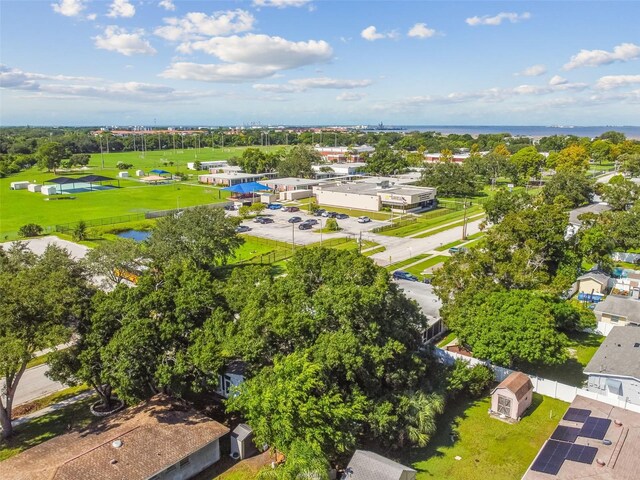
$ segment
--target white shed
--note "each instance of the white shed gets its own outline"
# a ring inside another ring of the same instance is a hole
[[[11,190],[16,190],[27,189],[30,182],[28,181],[17,181],[15,182],[11,182],[10,187]]]
[[[128,178],[129,176],[129,175],[128,171],[122,171],[118,173],[118,177],[121,178]]]
[[[35,193],[37,192],[41,192],[42,185],[40,184],[34,183],[30,183],[27,187],[28,191],[31,192]]]
[[[145,174],[143,170],[136,170],[135,174],[137,177],[141,177],[145,176]]]
[[[254,435],[252,430],[247,424],[239,424],[233,431],[231,434],[230,455],[233,459],[241,460],[255,455],[258,451],[253,441]]]
[[[58,193],[57,186],[55,185],[43,185],[41,189],[41,193],[44,195],[54,195]]]

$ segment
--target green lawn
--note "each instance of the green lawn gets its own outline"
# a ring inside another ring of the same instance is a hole
[[[68,432],[69,426],[76,428],[84,428],[96,418],[89,411],[90,404],[96,401],[95,397],[91,397],[61,409],[30,421],[22,425],[17,426],[14,430],[14,435],[8,440],[4,441],[0,441],[0,461],[5,460],[27,449],[35,446],[63,433]]]
[[[437,347],[442,348],[443,348],[451,342],[456,338],[456,334],[454,332],[450,332],[440,341],[438,342]]]
[[[546,379],[553,380],[569,385],[582,387],[583,383],[587,380],[587,376],[583,374],[584,367],[587,365],[606,337],[600,335],[581,332],[574,332],[569,335],[569,353],[570,357],[565,363],[555,366],[545,366],[541,367],[523,366],[521,369],[529,374],[533,374]]]
[[[390,272],[395,270],[400,269],[406,265],[410,264],[419,260],[429,257],[429,254],[420,254],[413,257],[408,258],[404,260],[394,263],[393,263],[385,268]]]
[[[520,479],[545,441],[556,427],[569,405],[561,401],[535,394],[532,405],[520,422],[516,424],[509,424],[488,416],[487,412],[490,406],[490,397],[474,402],[458,402],[447,405],[445,414],[439,419],[437,432],[427,449],[413,449],[408,460],[417,471],[417,480],[435,479],[433,480],[511,480]],[[451,433],[455,435],[456,440],[452,441]],[[458,455],[461,459],[455,460]]]
[[[423,271],[428,268],[438,264],[446,261],[451,257],[445,256],[435,256],[429,258],[426,260],[410,267],[406,267],[406,271],[416,276],[420,279],[424,278]]]
[[[449,211],[443,215],[435,216],[430,216],[431,211],[417,216],[417,222],[401,227],[380,232],[380,234],[385,235],[399,237],[406,237],[413,234],[447,224],[453,222],[463,220],[465,214],[463,209],[456,211]],[[474,205],[471,207],[467,208],[467,217],[483,212],[483,208],[479,205]],[[424,236],[432,235],[434,232],[425,233]],[[443,227],[444,230],[452,227]]]
[[[90,389],[89,385],[83,384],[73,387],[69,387],[51,394],[20,405],[13,408],[13,417],[16,418],[35,412],[55,403],[57,403],[75,396]]]

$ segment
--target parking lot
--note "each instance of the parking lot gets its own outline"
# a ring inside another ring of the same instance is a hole
[[[357,222],[357,217],[350,217],[346,219],[335,219],[342,230],[332,233],[319,233],[318,231],[325,226],[327,218],[314,216],[305,211],[291,212],[284,212],[280,210],[265,210],[260,216],[274,219],[274,223],[266,224],[255,223],[252,218],[241,223],[251,228],[248,234],[285,242],[292,242],[292,237],[297,245],[304,245],[320,242],[327,239],[347,236],[358,237],[362,231],[363,239],[369,239],[369,235],[364,235],[367,232],[378,226],[385,224],[385,222],[373,220],[371,222],[362,224]],[[288,219],[295,216],[299,217],[304,221],[312,218],[318,220],[318,225],[314,225],[311,230],[299,230],[300,223],[288,224]],[[237,211],[230,211],[230,215],[237,215]]]

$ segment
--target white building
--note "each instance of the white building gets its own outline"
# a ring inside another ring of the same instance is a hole
[[[241,173],[216,173],[200,175],[198,178],[200,183],[230,186],[257,181],[259,181],[265,178],[275,178],[278,174],[275,172],[270,172],[268,173],[259,173],[255,174]]]
[[[348,147],[326,147],[318,146],[314,147],[314,150],[319,153],[325,162],[347,162],[351,163],[356,162],[360,162],[364,159],[366,154],[370,154],[375,152],[375,148],[367,145],[362,146]]]
[[[322,165],[313,165],[312,168],[315,172],[320,173],[325,173],[329,176],[333,176],[354,175],[363,172],[366,165],[366,163],[362,162],[352,162],[350,163],[333,163],[329,165],[326,164]]]
[[[216,173],[211,171],[210,169],[221,170],[225,167],[228,167],[228,162],[223,160],[219,161],[201,161],[200,163],[201,169],[210,171],[210,173]],[[187,168],[191,170],[196,170],[195,165],[198,162],[187,162]]]
[[[291,177],[285,178],[276,178],[267,180],[260,182],[277,192],[281,192],[299,190],[309,190],[313,187],[322,183],[322,180],[310,179]]]

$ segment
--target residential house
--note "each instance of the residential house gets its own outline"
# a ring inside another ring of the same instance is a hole
[[[518,420],[532,403],[533,395],[533,385],[529,377],[525,374],[521,372],[513,372],[495,388],[491,393],[491,413],[507,419]]]
[[[362,450],[356,450],[351,459],[342,477],[342,480],[415,480],[416,476],[416,470],[393,461],[387,458],[370,451]]]
[[[234,388],[239,386],[245,380],[246,364],[239,360],[230,362],[224,374],[219,375],[219,381],[216,393],[228,399]]]
[[[630,296],[609,295],[601,302],[595,306],[594,312],[598,321],[598,330],[607,336],[612,327],[617,326],[635,325],[640,327],[640,302],[638,299],[638,290],[634,290]]]
[[[617,326],[612,328],[607,337],[584,370],[588,378],[587,390],[600,394],[622,399],[640,405],[640,327],[634,326]]]
[[[581,293],[589,295],[604,295],[608,293],[612,285],[613,279],[604,273],[594,271],[590,271],[581,276],[577,279],[578,285],[578,293]]]
[[[86,428],[61,435],[29,449],[3,462],[0,468],[0,477],[4,480],[77,480],[81,479],[102,480],[126,479],[131,480],[187,480],[220,460],[220,439],[230,431],[227,427],[207,417],[164,395],[157,395],[148,401],[109,417]]]

